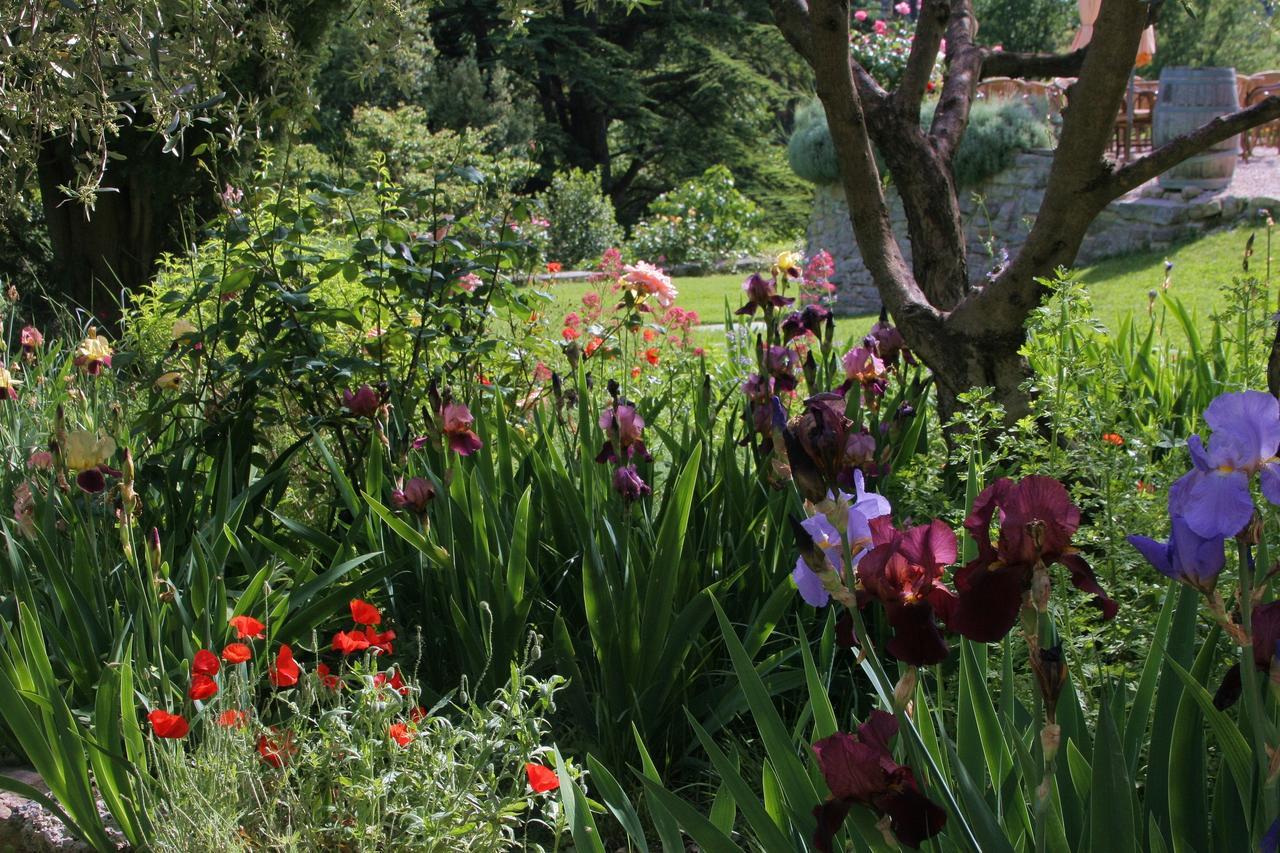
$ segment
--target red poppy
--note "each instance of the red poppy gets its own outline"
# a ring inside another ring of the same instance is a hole
[[[656,339],[656,334],[653,329],[645,329],[643,332],[643,340],[646,342],[651,342]]]
[[[566,326],[562,331],[562,337],[567,341],[571,341],[576,340],[579,336],[579,332],[575,329]]]
[[[557,789],[560,785],[560,781],[556,772],[544,766],[531,763],[527,763],[525,768],[529,783],[534,792],[541,793]]]
[[[593,337],[587,344],[585,348],[585,353],[587,357],[592,356],[595,352],[604,342],[602,338],[597,337]]]
[[[189,733],[189,724],[183,717],[157,708],[148,714],[148,720],[156,737],[171,739],[181,739]]]
[[[1103,441],[1117,447],[1123,446],[1124,442],[1123,437],[1116,433],[1104,433],[1101,437]]]
[[[246,644],[240,643],[231,643],[226,646],[222,653],[222,659],[229,663],[236,664],[248,662],[252,656],[252,651]]]
[[[259,639],[265,637],[265,625],[256,619],[246,615],[241,615],[230,618],[229,623],[236,630],[238,639]]]
[[[359,625],[370,625],[375,626],[380,624],[382,619],[381,613],[376,607],[369,603],[359,599],[353,599],[350,603],[350,608],[353,621]]]
[[[427,717],[427,710],[421,706],[414,706],[409,712],[409,717],[412,722],[419,723]]]
[[[337,675],[331,674],[331,670],[326,663],[318,663],[315,669],[315,673],[325,687],[331,690],[337,690],[340,686],[340,679]]]
[[[403,748],[409,746],[416,737],[416,733],[405,723],[401,722],[392,724],[389,728],[389,734],[391,738]]]
[[[369,640],[357,630],[349,632],[337,631],[332,641],[332,648],[344,655],[349,655],[369,648]]]
[[[553,261],[546,264],[546,269],[549,274],[554,274],[562,272],[562,263]]]
[[[188,693],[189,698],[196,700],[206,700],[216,695],[218,691],[218,686],[215,680],[207,675],[199,674],[194,674],[192,678]]]
[[[298,750],[293,742],[292,732],[286,732],[283,737],[279,737],[277,728],[273,727],[268,732],[259,735],[256,747],[263,761],[270,766],[277,768],[283,767],[287,762]]]
[[[217,674],[220,668],[220,664],[217,657],[210,650],[201,649],[195,654],[191,669],[193,675],[197,675],[212,676]]]
[[[248,720],[248,713],[242,710],[230,709],[222,712],[218,717],[216,721],[218,726],[229,728],[237,728],[245,726]]]
[[[393,647],[391,641],[395,639],[396,635],[395,630],[390,630],[380,633],[374,631],[372,627],[366,627],[364,634],[365,638],[368,642],[369,647],[373,648],[382,653],[390,655],[393,651]]]
[[[269,667],[269,680],[276,688],[285,688],[295,686],[298,682],[301,670],[295,661],[290,645],[282,645],[278,651],[275,664]]]
[[[645,351],[646,360],[652,365],[656,366],[659,362],[659,350],[656,348],[650,348]]]

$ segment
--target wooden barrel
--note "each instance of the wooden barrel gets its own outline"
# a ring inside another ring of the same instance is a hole
[[[1231,68],[1173,66],[1162,69],[1159,82],[1159,94],[1152,118],[1152,139],[1156,148],[1176,137],[1200,127],[1211,119],[1240,109],[1235,70]],[[1233,136],[1176,166],[1159,176],[1159,184],[1166,189],[1179,189],[1191,187],[1208,190],[1222,189],[1229,185],[1239,152],[1239,136]]]

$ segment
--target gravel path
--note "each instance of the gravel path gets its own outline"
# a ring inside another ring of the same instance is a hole
[[[1213,195],[1220,195],[1247,198],[1266,197],[1280,199],[1280,152],[1276,148],[1256,147],[1248,163],[1238,159],[1230,185],[1223,190],[1214,191]],[[1145,189],[1149,194],[1157,184],[1157,180],[1152,180],[1125,196],[1126,199],[1142,196]],[[1280,211],[1273,211],[1274,214],[1280,215]]]

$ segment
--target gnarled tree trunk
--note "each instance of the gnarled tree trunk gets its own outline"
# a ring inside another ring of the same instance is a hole
[[[887,92],[849,55],[849,0],[772,0],[777,26],[814,71],[817,92],[826,112],[859,250],[885,304],[910,345],[934,374],[943,419],[954,411],[957,395],[972,387],[991,386],[1010,423],[1028,413],[1030,402],[1022,386],[1030,371],[1019,353],[1025,341],[1025,322],[1046,295],[1040,280],[1073,263],[1088,227],[1108,203],[1191,156],[1246,129],[1280,117],[1280,96],[1217,119],[1119,168],[1103,159],[1143,30],[1153,22],[1161,4],[1132,0],[1103,0],[1091,45],[1071,54],[1057,56],[1004,53],[978,46],[972,0],[922,0],[909,58],[898,88]],[[981,79],[996,76],[1029,77],[1073,76],[1060,139],[1036,221],[1022,249],[994,277],[976,286],[969,283],[963,224],[951,165]],[[879,150],[902,199],[912,247],[912,264],[906,263],[892,229],[872,145]],[[919,130],[920,106],[943,38],[946,42],[947,73],[930,129]]]

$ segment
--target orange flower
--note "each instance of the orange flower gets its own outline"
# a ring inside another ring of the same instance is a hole
[[[403,748],[407,748],[413,741],[416,737],[416,733],[406,723],[401,722],[392,724],[389,728],[389,734],[391,738]]]
[[[1123,446],[1124,442],[1123,437],[1116,433],[1104,433],[1101,437],[1103,441],[1117,447]]]
[[[546,269],[549,274],[554,274],[562,272],[562,264],[558,262],[548,262],[546,265]]]
[[[593,337],[587,344],[585,348],[585,353],[588,358],[603,344],[603,339],[598,337]]]
[[[634,367],[631,371],[631,378],[638,378],[641,374],[641,367]]]
[[[259,639],[265,637],[265,625],[256,619],[246,615],[241,615],[230,618],[229,623],[236,630],[238,639]]]
[[[645,351],[646,360],[652,365],[656,366],[659,362],[659,350],[656,348],[650,348]]]
[[[653,329],[646,328],[643,332],[643,340],[646,342],[651,342],[655,340],[656,334]]]
[[[226,646],[222,653],[223,660],[233,664],[244,663],[250,660],[252,656],[252,651],[246,644],[240,643],[231,643]]]

